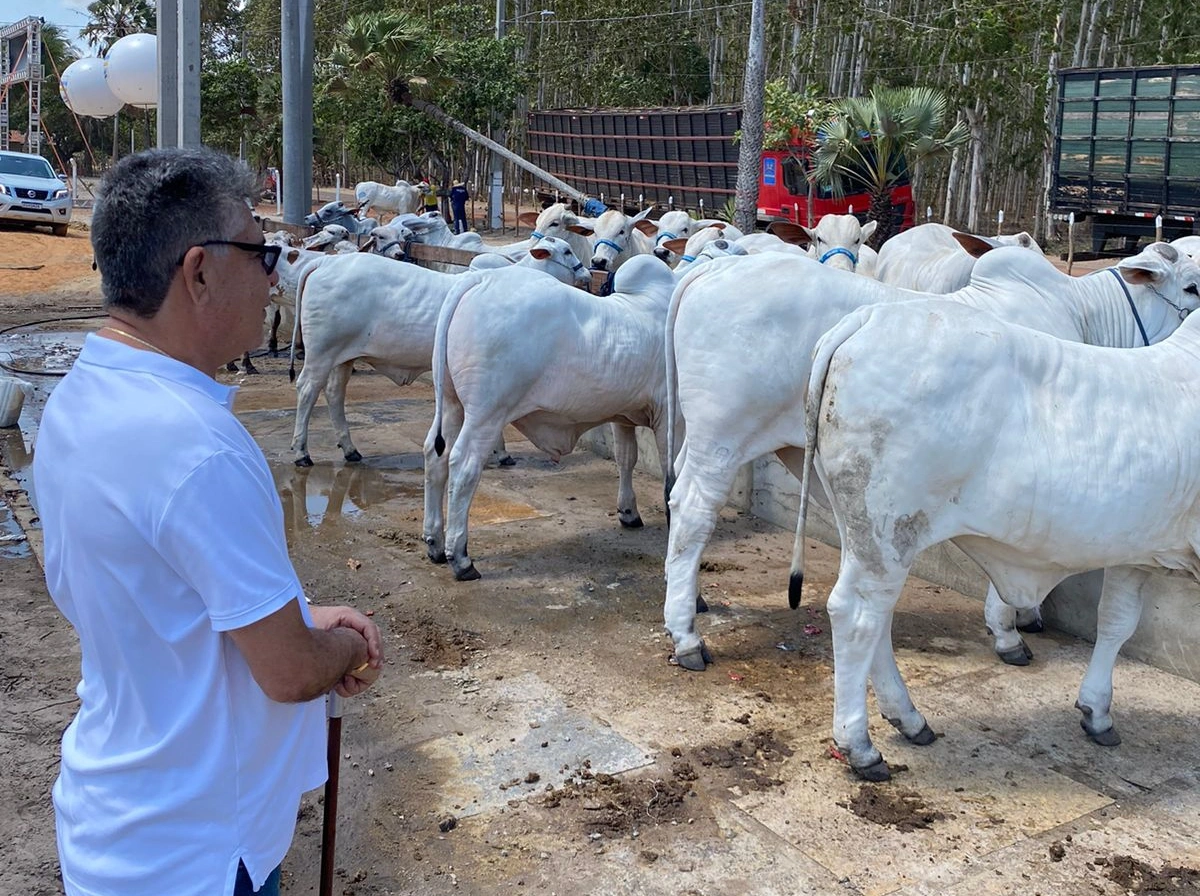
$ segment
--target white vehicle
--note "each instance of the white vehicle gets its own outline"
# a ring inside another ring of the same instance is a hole
[[[22,152],[0,151],[0,221],[12,221],[50,226],[56,236],[66,236],[72,208],[72,201],[66,184],[58,178],[50,164],[40,156]]]

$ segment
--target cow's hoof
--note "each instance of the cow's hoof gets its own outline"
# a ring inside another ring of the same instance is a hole
[[[674,659],[679,666],[690,671],[701,672],[705,671],[707,665],[712,664],[712,657],[703,641],[696,648],[681,653],[676,651]]]
[[[436,548],[429,542],[427,542],[427,556],[432,563],[440,565],[447,563],[447,556],[443,549]]]
[[[498,460],[498,466],[508,467],[515,466],[516,460],[511,455],[507,454]]]
[[[1038,618],[1026,624],[1018,624],[1017,628],[1019,631],[1027,633],[1042,633],[1044,630],[1044,624],[1042,619]]]
[[[882,759],[869,766],[863,767],[851,767],[855,775],[867,781],[877,783],[887,781],[891,779],[890,769],[886,761]]]
[[[1093,742],[1101,746],[1112,747],[1120,745],[1122,740],[1115,727],[1110,728],[1105,731],[1097,733],[1090,731],[1081,720],[1081,724],[1088,736]]]
[[[937,736],[930,727],[926,723],[920,731],[916,735],[912,736],[904,735],[912,744],[920,746],[926,746],[931,744],[936,740]]]
[[[631,518],[627,520],[623,515],[619,514],[619,518],[621,526],[628,529],[634,529],[643,527],[644,523],[639,515],[635,515]]]
[[[357,449],[343,455],[346,462],[355,463],[362,461],[363,457]]]
[[[225,367],[226,372],[236,373],[238,372],[238,368],[235,362],[228,362]]]
[[[248,362],[244,364],[244,373],[248,375],[259,374],[259,370],[255,366]]]
[[[709,607],[702,595],[698,593],[696,597],[696,613],[704,613],[709,611]]]
[[[1022,642],[1021,644],[1008,650],[1001,651],[997,651],[997,654],[1004,663],[1017,666],[1028,666],[1033,655],[1029,647]]]
[[[306,454],[300,458],[296,459],[294,463],[296,467],[303,468],[308,468],[314,466],[310,456]]]
[[[471,581],[480,579],[481,575],[477,570],[473,563],[469,563],[465,568],[461,569],[455,568],[454,574],[456,581]]]

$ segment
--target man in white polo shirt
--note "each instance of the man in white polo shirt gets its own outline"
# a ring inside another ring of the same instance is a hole
[[[323,694],[359,694],[377,678],[383,660],[379,631],[367,617],[348,607],[308,607],[287,552],[281,508],[264,455],[231,411],[236,388],[220,385],[213,375],[228,359],[256,347],[280,249],[266,245],[248,206],[255,184],[246,167],[208,149],[153,150],[124,158],[103,180],[90,231],[109,320],[86,340],[79,359],[48,400],[35,449],[34,473],[45,542],[45,571],[51,596],[78,633],[81,649],[80,709],[63,736],[61,772],[53,791],[62,876],[68,896],[204,896],[278,893],[279,866],[291,842],[300,795],[325,781]]]

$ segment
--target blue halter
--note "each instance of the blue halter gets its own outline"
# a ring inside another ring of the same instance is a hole
[[[819,259],[819,263],[823,264],[829,259],[837,255],[843,255],[850,259],[853,265],[857,266],[858,260],[856,256],[847,249],[842,247],[836,247],[824,253]]]
[[[656,247],[665,239],[674,239],[678,238],[677,235],[671,232],[663,230],[658,235],[655,242]]]
[[[1148,337],[1131,295],[1124,280],[1119,274],[1115,268],[1108,268],[1108,272],[1112,274],[1120,285],[1124,293],[1145,346],[1150,346]]]
[[[610,240],[602,238],[596,242],[596,247],[605,246],[609,246],[619,253],[624,251],[623,247]]]

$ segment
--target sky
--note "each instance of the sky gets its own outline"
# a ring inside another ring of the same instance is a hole
[[[78,36],[78,31],[88,23],[87,7],[89,0],[0,0],[0,24],[10,24],[32,15],[40,16],[48,23],[59,26],[67,38],[85,56],[90,53],[85,43]]]

